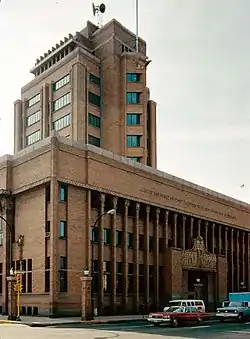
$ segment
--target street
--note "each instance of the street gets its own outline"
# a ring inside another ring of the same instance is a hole
[[[110,331],[114,333],[118,333],[118,331],[126,332],[130,332],[141,334],[161,335],[165,336],[182,338],[199,338],[222,339],[246,339],[250,337],[250,323],[235,323],[227,322],[223,324],[215,321],[216,322],[210,322],[200,326],[193,326],[173,328],[166,326],[155,327],[147,322],[138,322],[118,324],[87,325],[61,325],[57,327],[62,328],[73,328],[77,329],[82,328],[88,328],[100,330],[105,331]]]
[[[210,323],[200,326],[191,326],[187,327],[171,328],[167,326],[163,326],[158,328],[147,323],[134,321],[136,322],[113,324],[91,325],[78,324],[62,325],[47,327],[30,327],[26,325],[12,324],[0,324],[0,339],[15,339],[19,337],[22,337],[26,339],[42,339],[46,338],[51,339],[59,339],[63,338],[68,339],[75,339],[79,338],[90,339],[110,339],[114,338],[127,339],[146,339],[145,336],[149,339],[197,339],[201,338],[210,339],[250,339],[250,323],[241,324],[237,323],[226,323],[222,324],[217,322]]]

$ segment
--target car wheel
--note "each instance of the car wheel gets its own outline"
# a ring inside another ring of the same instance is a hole
[[[243,322],[244,321],[244,317],[243,314],[240,313],[238,316],[238,321]]]
[[[179,323],[177,319],[175,317],[172,321],[172,325],[175,327],[178,327]]]
[[[198,324],[202,324],[203,323],[203,319],[200,317],[198,317],[197,322]]]

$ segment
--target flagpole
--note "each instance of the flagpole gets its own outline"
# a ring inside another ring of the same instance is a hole
[[[139,36],[138,38],[139,32],[139,0],[136,0],[136,53],[140,52],[139,51]]]

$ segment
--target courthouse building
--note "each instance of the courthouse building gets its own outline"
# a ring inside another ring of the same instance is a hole
[[[226,298],[229,291],[250,290],[250,205],[157,170],[156,143],[156,104],[151,99],[146,83],[147,66],[151,63],[146,54],[146,42],[139,38],[139,54],[135,50],[135,36],[114,19],[100,29],[88,21],[86,28],[66,38],[38,59],[32,71],[36,77],[21,90],[21,100],[15,101],[15,153],[0,158],[0,183],[1,217],[0,232],[0,311],[6,312],[8,300],[6,282],[11,267],[23,270],[22,314],[55,315],[81,314],[81,278],[84,268],[90,268],[94,259],[93,285],[95,301],[98,312],[102,314],[139,312],[141,304],[154,310],[163,308],[168,300],[179,298],[195,298],[198,294],[210,309]],[[115,215],[106,215],[101,218],[92,236],[91,227],[98,216],[112,209],[116,210]],[[94,257],[90,256],[92,243],[94,247]]]

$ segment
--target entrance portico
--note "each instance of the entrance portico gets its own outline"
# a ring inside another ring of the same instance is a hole
[[[193,240],[193,247],[188,250],[184,250],[172,248],[168,248],[167,256],[171,264],[166,276],[166,291],[169,299],[202,299],[209,310],[213,310],[217,303],[221,302],[227,298],[227,262],[225,256],[209,253],[206,248],[202,237],[199,236]]]

